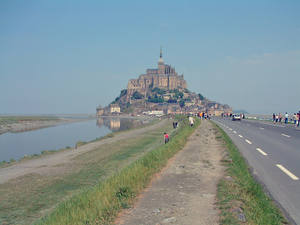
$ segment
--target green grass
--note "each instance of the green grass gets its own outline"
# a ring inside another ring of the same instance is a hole
[[[130,206],[134,201],[136,195],[149,184],[151,177],[165,166],[168,159],[181,150],[187,141],[187,139],[195,130],[200,121],[198,120],[193,128],[188,126],[188,121],[186,117],[177,117],[180,121],[180,128],[170,135],[170,141],[166,144],[154,144],[154,148],[151,139],[147,138],[150,134],[134,147],[125,147],[119,154],[115,154],[107,157],[113,157],[109,162],[115,162],[117,167],[120,161],[125,159],[120,158],[121,156],[130,157],[127,165],[117,171],[101,182],[101,181],[92,188],[87,189],[74,196],[58,205],[54,210],[45,217],[39,220],[36,224],[109,224],[113,222],[116,216],[121,210]],[[150,145],[150,150],[139,156],[137,154],[143,145]],[[160,130],[161,142],[163,143],[162,132]],[[173,127],[170,122],[168,129]],[[152,132],[157,134],[157,130]],[[163,129],[166,130],[165,126]]]
[[[243,210],[248,224],[269,225],[274,225],[285,224],[287,223],[281,212],[277,207],[272,200],[264,191],[262,186],[258,183],[255,180],[248,169],[249,169],[244,159],[235,145],[223,130],[216,125],[220,131],[216,134],[216,138],[224,141],[224,145],[227,150],[226,152],[226,156],[221,160],[227,168],[225,176],[230,176],[229,179],[224,179],[219,182],[218,187],[218,204],[221,211],[221,224],[244,224],[237,220],[237,215],[233,211],[234,208],[239,207]]]

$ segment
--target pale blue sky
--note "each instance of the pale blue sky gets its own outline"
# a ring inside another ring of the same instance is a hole
[[[300,110],[300,4],[299,0],[265,1],[163,1],[82,1],[0,0],[0,114],[82,113],[95,114],[95,108],[100,104],[105,107],[118,96],[121,90],[127,88],[128,80],[136,78],[150,68],[157,68],[161,42],[163,47],[164,63],[174,66],[179,75],[183,73],[189,90],[199,93],[212,100],[229,105],[235,109],[244,109],[252,113],[295,112]]]

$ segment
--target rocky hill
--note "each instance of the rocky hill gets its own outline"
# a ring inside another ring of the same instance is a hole
[[[197,94],[188,90],[186,82],[183,75],[178,75],[174,68],[170,65],[164,64],[162,56],[162,49],[161,51],[157,69],[147,69],[145,74],[141,74],[138,79],[130,79],[128,83],[127,88],[121,91],[119,96],[108,106],[103,109],[100,105],[97,109],[97,115],[126,114],[144,114],[153,111],[159,111],[164,113],[162,114],[177,113],[196,113],[203,112],[209,114],[221,115],[223,113],[232,113],[232,109],[228,105],[224,105],[210,100],[206,98],[201,94]]]

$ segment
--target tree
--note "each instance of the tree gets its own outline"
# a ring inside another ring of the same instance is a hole
[[[177,103],[177,100],[175,99],[170,98],[168,101],[168,103]]]
[[[182,98],[179,102],[181,108],[185,106],[185,100],[183,99]]]
[[[143,99],[144,95],[137,91],[135,92],[134,92],[133,96],[132,94],[132,99]]]
[[[198,95],[200,100],[204,100],[204,96],[203,95],[199,93]]]

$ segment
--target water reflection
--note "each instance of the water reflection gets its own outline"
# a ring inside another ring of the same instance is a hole
[[[65,148],[66,146],[75,147],[76,142],[79,141],[88,142],[112,132],[133,128],[149,123],[148,121],[124,118],[101,118],[97,119],[89,120],[84,121],[58,125],[41,129],[17,133],[12,133],[8,132],[0,135],[0,162],[4,161],[9,161],[11,158],[17,160],[26,155],[40,154],[43,150],[57,150],[61,148]]]
[[[135,128],[148,123],[150,122],[146,120],[137,120],[129,119],[121,118],[123,119],[115,118],[101,118],[97,120],[97,126],[99,126],[101,128],[103,125],[107,127],[111,130],[114,131],[118,131]]]

